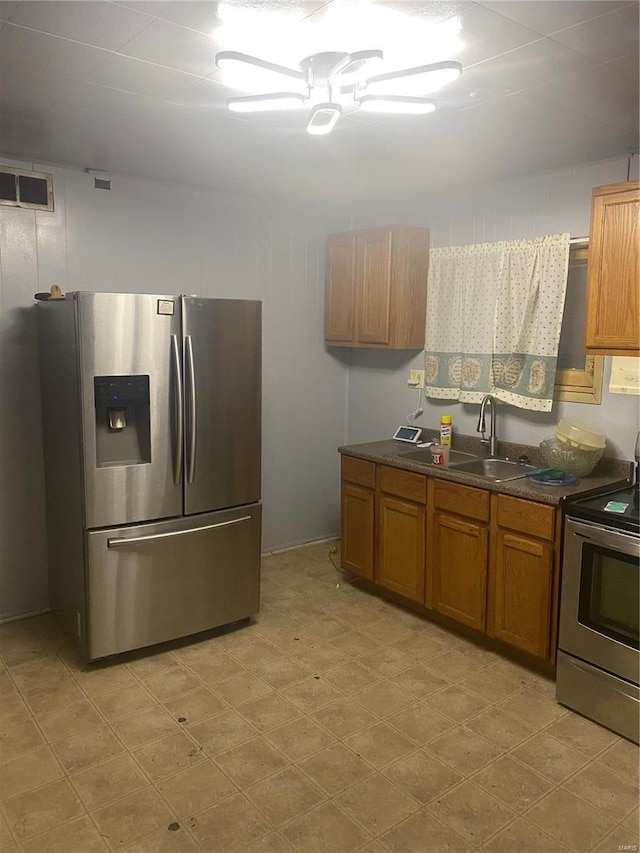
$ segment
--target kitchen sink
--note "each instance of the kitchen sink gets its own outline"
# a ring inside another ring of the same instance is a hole
[[[430,448],[425,448],[399,454],[401,457],[409,459],[415,462],[420,462],[429,464],[433,464],[431,452]],[[450,457],[449,466],[455,464],[459,464],[472,461],[479,461],[475,455],[460,451],[450,450]]]
[[[500,482],[524,477],[529,473],[536,470],[535,466],[504,459],[492,458],[475,458],[470,461],[451,462],[449,467],[453,468],[457,471],[477,475],[496,482]]]

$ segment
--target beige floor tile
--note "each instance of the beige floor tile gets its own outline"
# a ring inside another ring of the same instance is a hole
[[[246,799],[242,794],[237,794],[199,813],[194,819],[191,830],[204,853],[220,853],[228,851],[250,851],[257,842],[273,829],[254,807]]]
[[[4,668],[0,673],[0,696],[4,697],[16,693],[17,689],[13,681],[8,673]]]
[[[28,691],[23,697],[30,710],[36,715],[50,711],[57,708],[66,706],[87,698],[70,674],[66,674],[53,684],[41,690]]]
[[[347,853],[353,853],[361,848],[370,838],[366,832],[332,803],[326,802],[294,820],[283,829],[282,833],[298,853]]]
[[[194,723],[219,713],[227,709],[227,704],[209,689],[202,686],[194,690],[169,699],[163,702],[164,707],[174,720],[184,725]]]
[[[596,760],[617,774],[624,777],[633,784],[638,786],[639,776],[639,765],[640,751],[637,745],[620,738],[601,755]]]
[[[177,730],[179,725],[162,706],[156,705],[119,718],[113,721],[111,725],[118,736],[128,749],[132,749]]]
[[[391,676],[389,680],[397,686],[410,693],[417,698],[421,699],[448,686],[450,682],[439,676],[421,665],[417,665]]]
[[[86,699],[79,702],[38,715],[37,722],[48,741],[58,741],[76,733],[97,727],[102,723],[102,719],[92,704]]]
[[[348,660],[348,656],[341,651],[334,645],[320,641],[312,637],[310,642],[301,646],[296,643],[294,638],[288,638],[277,643],[282,650],[301,662],[310,671],[316,674],[324,672]]]
[[[213,756],[222,751],[242,743],[255,736],[256,730],[244,720],[234,710],[229,710],[189,726],[188,731],[198,745],[203,747],[209,756]]]
[[[284,768],[287,764],[284,758],[262,737],[257,737],[252,740],[217,755],[215,759],[217,764],[238,787],[245,788]]]
[[[2,706],[2,716],[8,718],[16,722],[21,719],[31,719],[31,714],[30,709],[23,700],[21,694],[17,692],[8,693],[0,697],[0,701]]]
[[[145,680],[145,686],[159,701],[165,701],[173,697],[178,696],[200,687],[201,683],[198,679],[184,667],[180,666],[176,666],[159,675],[154,676]]]
[[[180,818],[185,818],[212,805],[229,796],[236,793],[237,789],[213,763],[211,759],[207,759],[158,782],[156,787],[163,796],[175,814]]]
[[[537,729],[543,728],[550,724],[566,713],[565,709],[551,699],[545,697],[530,686],[505,699],[497,705],[498,709],[518,717]]]
[[[437,675],[445,678],[452,682],[456,682],[464,678],[472,676],[478,672],[478,665],[475,661],[459,652],[455,649],[448,649],[441,653],[425,660],[423,664],[426,668],[431,670]]]
[[[265,738],[270,743],[291,762],[295,762],[323,749],[334,743],[335,739],[330,733],[307,716],[301,716],[265,733]]]
[[[93,697],[92,702],[108,722],[134,712],[152,707],[156,702],[141,685],[136,683],[113,692]]]
[[[448,764],[464,776],[468,776],[482,767],[499,757],[500,751],[495,747],[466,727],[457,727],[449,731],[427,744],[426,749]]]
[[[69,780],[88,811],[92,811],[105,805],[137,789],[148,785],[148,780],[127,752],[99,764],[88,768],[80,772],[69,775]]]
[[[115,755],[123,751],[123,747],[118,739],[107,725],[103,725],[87,730],[51,744],[53,751],[67,773],[72,773],[83,769]]]
[[[395,646],[398,650],[413,657],[417,661],[422,661],[442,653],[446,650],[446,647],[434,637],[421,630],[411,636],[396,643]]]
[[[252,853],[289,853],[294,849],[283,836],[276,832],[272,832],[252,844],[251,849]]]
[[[136,679],[124,664],[114,664],[110,666],[102,666],[96,665],[92,668],[87,668],[73,673],[75,679],[83,691],[92,698],[131,686],[137,683]]]
[[[148,836],[131,847],[127,847],[127,853],[201,853],[200,849],[187,829],[174,820],[170,825],[159,833]]]
[[[375,774],[334,797],[335,801],[350,817],[356,820],[374,836],[380,835],[419,809],[417,801],[405,793],[379,773]]]
[[[144,681],[172,669],[177,664],[177,659],[173,651],[157,652],[152,652],[147,654],[138,652],[133,654],[132,658],[127,661],[127,668],[139,679]]]
[[[428,808],[436,817],[473,845],[479,845],[515,818],[514,812],[471,782],[467,780],[432,802]]]
[[[457,684],[453,684],[441,690],[426,697],[423,702],[445,716],[457,722],[461,723],[479,714],[489,706],[488,702],[479,696],[466,690]]]
[[[255,675],[259,675],[261,679],[273,688],[280,689],[286,686],[300,681],[305,678],[309,677],[310,672],[308,668],[302,666],[291,658],[283,654],[278,655],[266,660],[259,665],[249,667]]]
[[[339,650],[348,654],[354,657],[364,654],[370,654],[375,648],[379,648],[381,644],[370,636],[366,635],[360,631],[352,629],[329,641],[336,646]]]
[[[337,737],[344,737],[374,722],[377,718],[349,698],[343,697],[313,712],[310,716],[321,724]]]
[[[220,682],[232,676],[246,671],[244,667],[226,653],[223,652],[212,657],[205,655],[190,663],[189,668],[192,672],[206,684],[216,685]]]
[[[640,847],[640,833],[637,822],[634,826],[628,826],[625,824],[620,824],[609,834],[593,849],[593,853],[611,853],[611,851],[637,851]]]
[[[390,853],[467,853],[474,848],[460,836],[427,811],[421,811],[411,816],[382,836],[381,840]]]
[[[352,694],[352,698],[359,704],[379,717],[386,717],[398,712],[403,708],[415,703],[415,697],[388,681],[380,681]]]
[[[83,807],[70,784],[65,778],[47,784],[39,788],[8,800],[3,804],[8,823],[15,838],[19,842],[50,830],[71,819],[79,816],[84,812]]]
[[[472,778],[473,782],[517,812],[521,812],[528,808],[545,794],[553,787],[553,783],[537,774],[532,770],[509,756],[502,756],[476,773]]]
[[[25,719],[21,714],[16,717],[7,714],[3,714],[0,720],[0,762],[5,762],[35,748],[45,745],[45,741],[35,723],[29,718]]]
[[[522,687],[521,682],[486,668],[473,675],[462,679],[459,683],[460,686],[473,693],[478,695],[491,704],[493,704],[519,691]]]
[[[584,766],[589,760],[585,755],[555,739],[545,731],[539,733],[512,751],[513,756],[539,773],[558,784]]]
[[[0,640],[0,659],[8,669],[27,663],[45,658],[55,658],[55,653],[47,643],[35,637],[27,636],[13,642],[8,642]]]
[[[423,745],[455,727],[455,723],[424,703],[417,703],[403,709],[397,713],[386,718],[385,722],[395,728],[419,745]]]
[[[482,853],[567,853],[568,848],[558,842],[545,833],[541,829],[530,823],[525,819],[519,818],[488,841],[482,848]]]
[[[354,752],[379,770],[404,755],[415,750],[415,743],[384,722],[380,722],[368,728],[364,729],[346,738],[344,742]]]
[[[0,850],[4,851],[7,848],[12,845],[14,840],[6,820],[0,810]]]
[[[369,652],[359,655],[357,660],[381,678],[388,678],[415,665],[415,659],[410,655],[393,646],[382,646],[376,648]]]
[[[384,644],[391,645],[395,645],[412,637],[413,633],[412,629],[401,625],[391,616],[385,616],[366,627],[366,632]]]
[[[205,754],[202,747],[198,745],[183,731],[172,733],[139,748],[132,752],[132,756],[151,780],[155,781],[204,760]]]
[[[595,807],[617,821],[621,821],[638,806],[638,788],[615,774],[607,768],[594,762],[581,770],[562,785],[566,790]]]
[[[536,729],[517,717],[506,714],[494,707],[491,707],[479,715],[467,721],[464,725],[500,749],[505,750],[511,749],[535,733]]]
[[[574,713],[569,713],[547,727],[546,732],[558,740],[590,757],[594,757],[613,744],[618,740],[617,736],[600,726]]]
[[[42,746],[30,751],[22,753],[18,756],[0,765],[0,800],[18,796],[26,792],[62,777],[64,773],[49,746]]]
[[[383,775],[419,802],[425,804],[440,796],[452,787],[462,781],[463,776],[443,763],[425,750],[421,750],[398,760],[383,771]]]
[[[526,818],[558,841],[577,853],[590,850],[608,833],[614,829],[616,823],[612,820],[561,789],[556,789],[531,808],[527,813]]]
[[[52,657],[31,661],[13,667],[11,671],[11,677],[17,689],[23,692],[41,692],[54,689],[66,681],[68,677],[68,671],[59,659]]]
[[[101,838],[93,823],[88,816],[83,816],[72,821],[22,843],[21,848],[24,853],[107,853],[108,848]]]
[[[236,707],[244,703],[258,698],[272,692],[273,688],[264,681],[247,670],[243,670],[235,675],[216,684],[215,686],[216,694],[230,706]]]
[[[283,695],[296,706],[306,713],[311,712],[340,698],[342,694],[322,677],[312,676],[282,690]]]
[[[215,639],[207,639],[192,643],[176,648],[172,652],[176,663],[189,666],[194,662],[201,659],[202,655],[212,658],[224,651],[223,647],[217,643]]]
[[[133,844],[149,835],[165,830],[174,819],[174,815],[154,789],[148,787],[137,791],[93,812],[92,816],[101,834],[111,850],[118,850]]]
[[[239,706],[237,710],[239,714],[256,728],[260,732],[264,732],[283,724],[301,715],[300,710],[281,696],[278,692],[271,692],[257,699]]]
[[[304,619],[304,629],[318,636],[321,640],[329,641],[344,634],[350,627],[346,622],[339,618],[328,615],[323,616],[313,616]]]
[[[373,774],[372,768],[355,753],[341,743],[337,743],[327,749],[317,753],[302,761],[298,765],[318,786],[330,796],[334,795]]]
[[[539,674],[535,671],[524,665],[511,660],[507,658],[497,658],[490,666],[490,670],[504,676],[518,681],[522,686],[526,686],[537,679]]]
[[[379,680],[379,677],[370,670],[358,662],[353,660],[342,664],[335,668],[324,673],[324,678],[344,693],[349,694],[357,691]]]
[[[261,813],[277,828],[288,822],[316,806],[325,799],[325,794],[311,781],[296,768],[289,767],[246,789],[245,794]]]

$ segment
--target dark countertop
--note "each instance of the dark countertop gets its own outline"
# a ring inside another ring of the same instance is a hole
[[[402,454],[417,449],[414,445],[388,439],[382,441],[343,446],[337,449],[340,454],[391,466],[436,478],[552,505],[560,506],[572,500],[600,492],[621,488],[630,481],[633,466],[631,462],[602,458],[591,474],[581,478],[573,486],[555,486],[539,484],[526,477],[509,481],[495,482],[476,475],[460,472],[453,468],[432,465],[403,458]],[[501,457],[517,460],[520,455],[527,454],[532,464],[540,468],[548,467],[544,462],[537,447],[500,442],[499,451]],[[455,435],[452,449],[487,457],[486,449],[481,446],[478,439],[470,436]]]

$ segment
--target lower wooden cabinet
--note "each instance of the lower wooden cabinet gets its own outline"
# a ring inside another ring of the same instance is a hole
[[[425,528],[426,512],[424,506],[395,497],[382,494],[378,502],[378,540],[377,581],[383,586],[407,598],[424,604],[425,588]]]
[[[550,618],[553,565],[553,549],[550,543],[499,529],[496,534],[497,538],[495,553],[495,571],[493,578],[494,613],[492,635],[514,646],[539,657],[547,657],[550,638]]]
[[[433,518],[432,540],[429,544],[434,609],[466,625],[484,632],[486,605],[488,554],[488,528],[476,522],[436,511]]]
[[[384,588],[537,657],[555,662],[561,518],[552,506],[433,478],[389,466],[343,456],[341,504],[342,567]]]

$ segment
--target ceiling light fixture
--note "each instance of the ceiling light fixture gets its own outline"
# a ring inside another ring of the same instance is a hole
[[[311,110],[306,129],[311,135],[325,135],[331,132],[346,107],[357,108],[370,112],[415,115],[424,115],[436,110],[436,101],[425,96],[461,76],[462,64],[452,61],[441,62],[370,76],[372,66],[383,61],[383,51],[371,49],[352,53],[336,52],[317,53],[303,59],[297,70],[234,51],[222,51],[215,56],[216,64],[224,73],[225,81],[238,88],[261,89],[259,93],[227,99],[228,109],[238,112],[247,112],[287,110],[307,107]]]

